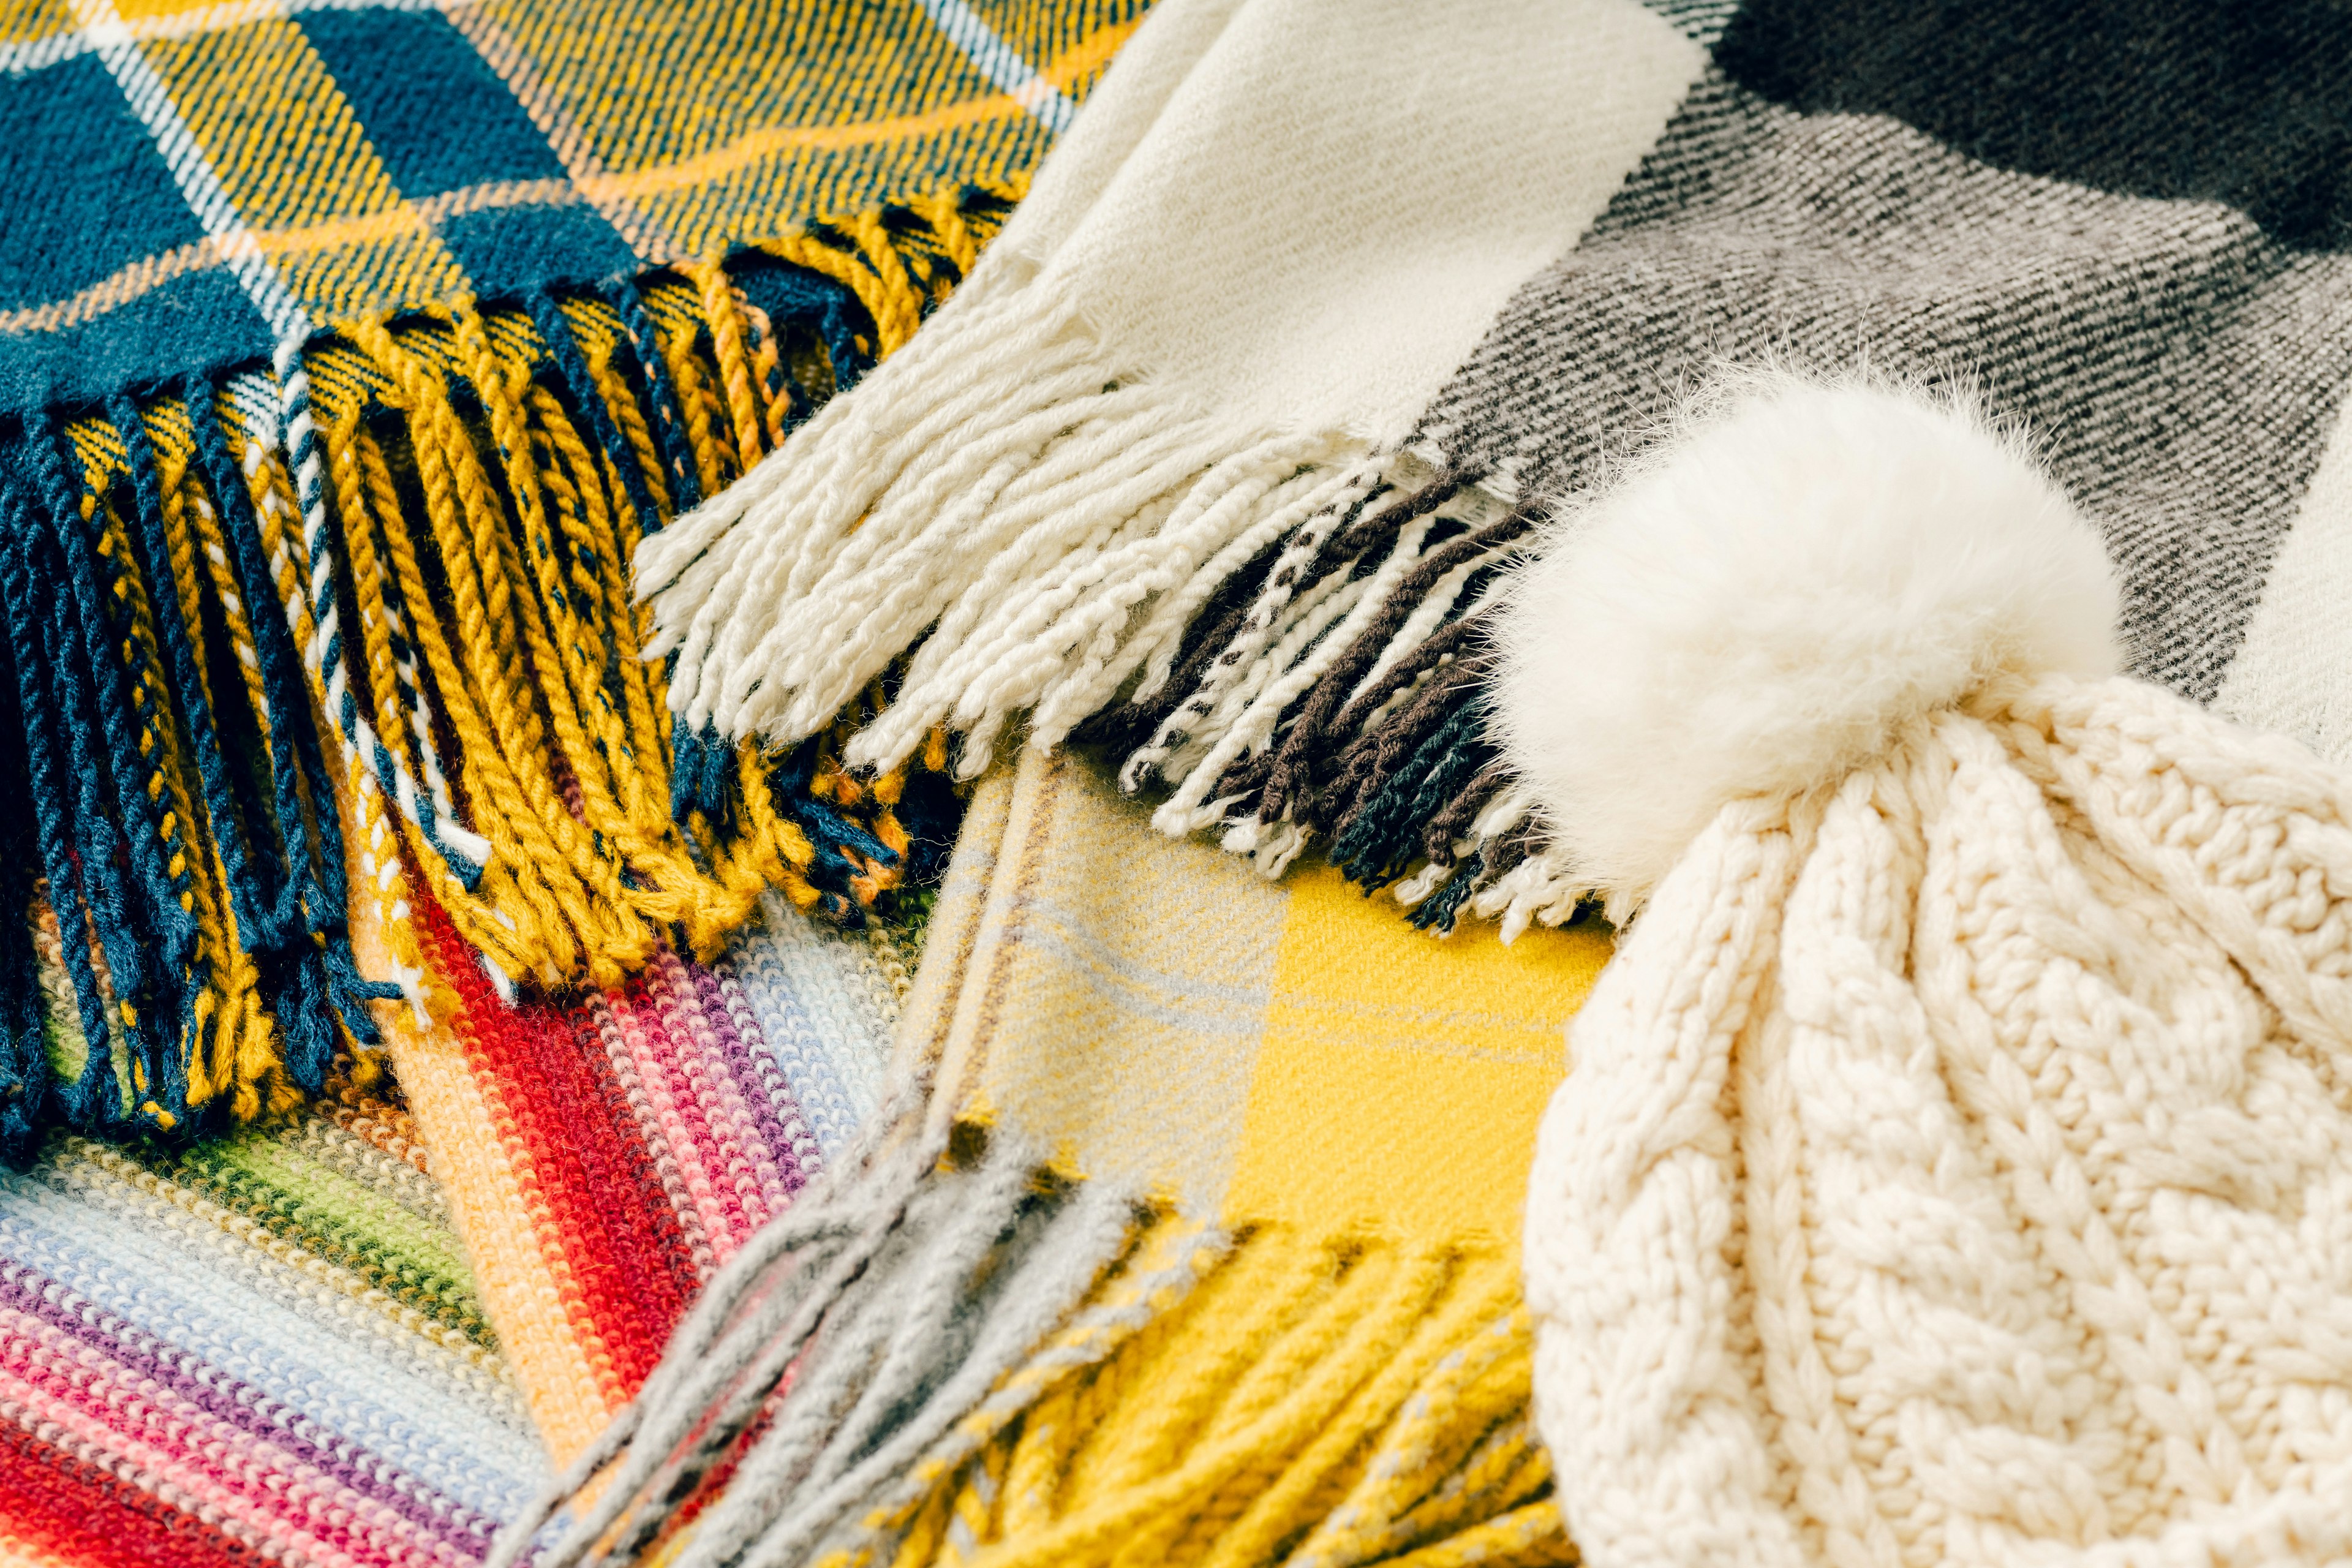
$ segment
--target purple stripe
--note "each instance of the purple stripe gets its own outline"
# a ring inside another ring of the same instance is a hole
[[[745,998],[723,984],[715,970],[697,964],[689,970],[705,1015],[711,1022],[730,1070],[782,1171],[782,1193],[772,1200],[778,1206],[807,1184],[821,1156],[772,1052],[752,1044],[763,1039]]]
[[[487,1554],[496,1524],[381,1459],[369,1478],[352,1460],[340,1458],[302,1433],[315,1424],[297,1410],[271,1400],[265,1392],[222,1377],[211,1368],[209,1381],[180,1370],[193,1356],[173,1356],[166,1342],[151,1337],[36,1270],[11,1263],[0,1265],[0,1301],[58,1330],[231,1426],[278,1447],[357,1493],[382,1504],[436,1539],[477,1560]],[[443,1501],[445,1509],[435,1509],[429,1500]]]

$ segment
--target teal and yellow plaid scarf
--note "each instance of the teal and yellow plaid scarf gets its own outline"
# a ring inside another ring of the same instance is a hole
[[[21,1161],[46,1125],[186,1132],[298,1104],[341,1051],[373,1044],[365,1000],[420,995],[415,973],[362,977],[346,935],[349,900],[433,898],[502,984],[612,984],[665,942],[708,953],[772,886],[854,921],[944,853],[958,810],[939,764],[853,778],[824,738],[777,756],[673,729],[625,574],[636,539],[745,471],[823,400],[897,346],[961,276],[1143,9],[1139,0],[576,0],[564,4],[14,0],[0,16],[0,1152]],[[44,1005],[33,940],[59,931],[71,990]]]

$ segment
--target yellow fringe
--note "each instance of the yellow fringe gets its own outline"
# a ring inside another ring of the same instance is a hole
[[[394,595],[456,751],[450,780],[493,852],[478,887],[465,889],[404,819],[404,848],[462,935],[513,976],[614,985],[677,931],[698,955],[709,957],[772,887],[806,909],[822,896],[806,877],[815,848],[768,800],[766,758],[748,743],[737,754],[738,824],[670,819],[670,725],[663,672],[639,657],[648,614],[631,604],[625,564],[639,536],[625,479],[546,384],[551,352],[523,313],[460,308],[398,324],[359,322],[311,362],[314,407],[348,546],[374,731],[415,773],[424,773],[415,711],[402,711],[385,623]],[[646,309],[704,493],[730,483],[774,446],[791,404],[782,345],[714,260],[646,290]],[[868,215],[759,247],[849,285],[876,319],[879,353],[891,352],[978,254],[965,205],[945,197],[896,216]],[[669,502],[653,434],[618,363],[627,329],[601,300],[567,300],[562,308],[583,360],[658,506]],[[902,853],[908,840],[891,811],[899,780],[850,782],[878,840]],[[896,885],[896,868],[862,863],[852,889],[866,903]],[[841,796],[844,774],[821,765],[812,793]]]
[[[1164,1304],[1105,1357],[1051,1373],[1035,1370],[1074,1346],[1055,1343],[1005,1382],[1031,1395],[1013,1415],[972,1417],[945,1464],[917,1468],[918,1497],[864,1521],[876,1546],[827,1557],[827,1568],[1078,1568],[1181,1563],[1243,1568],[1276,1562],[1336,1568],[1375,1563],[1415,1565],[1570,1563],[1577,1560],[1551,1500],[1549,1464],[1529,1426],[1531,1350],[1515,1252],[1499,1246],[1414,1246],[1360,1237],[1313,1238],[1269,1226],[1240,1238],[1187,1293]],[[1176,1236],[1165,1233],[1135,1250],[1135,1261],[1097,1289],[1097,1301],[1115,1301],[1122,1280],[1163,1268]]]
[[[303,1100],[287,1075],[259,990],[260,977],[230,905],[216,826],[204,806],[189,737],[164,671],[151,585],[138,566],[113,479],[126,470],[128,453],[121,433],[101,421],[89,419],[68,429],[85,489],[80,500],[85,518],[103,518],[99,551],[114,574],[117,606],[131,632],[121,648],[140,726],[139,749],[152,770],[144,787],[163,808],[161,829],[174,879],[184,879],[181,907],[195,918],[194,994],[176,1045],[186,1067],[188,1104],[198,1108],[225,1098],[231,1117],[241,1121],[290,1110]],[[269,736],[249,624],[235,589],[216,515],[192,468],[193,437],[184,405],[163,403],[142,415],[154,452],[170,554],[165,566],[201,671],[206,670],[208,611],[227,630],[231,658],[247,678],[242,699],[261,745]],[[121,1109],[169,1131],[176,1122],[171,1113],[147,1098],[124,1049],[114,1051]],[[108,995],[109,1025],[129,1022],[129,1003]],[[104,953],[90,941],[92,966],[104,973]],[[219,711],[205,673],[204,700]],[[52,1005],[53,1025],[66,1026]]]
[[[245,1121],[299,1105],[254,955],[230,899],[223,837],[248,827],[212,820],[183,701],[202,701],[237,768],[268,769],[270,714],[254,617],[289,617],[353,859],[352,897],[379,900],[402,981],[424,1003],[408,877],[503,973],[552,986],[618,984],[666,941],[709,958],[772,888],[804,909],[832,898],[809,879],[820,850],[770,797],[771,759],[749,743],[732,756],[730,819],[672,820],[672,738],[663,668],[642,658],[647,615],[632,603],[627,565],[642,525],[635,494],[667,520],[677,500],[653,422],[674,417],[704,494],[730,483],[776,447],[793,411],[830,395],[835,370],[814,335],[772,322],[717,258],[642,284],[643,318],[674,408],[650,396],[622,312],[600,298],[556,303],[580,354],[568,374],[527,310],[461,303],[395,321],[354,321],[305,354],[333,539],[345,680],[374,735],[416,780],[441,763],[456,815],[492,847],[470,888],[335,739],[326,673],[310,662],[314,626],[304,524],[275,420],[222,394],[216,410],[257,520],[278,603],[247,604],[187,405],[162,397],[140,410],[161,505],[166,556],[150,579],[135,549],[130,440],[105,416],[68,424],[82,506],[113,580],[138,742],[172,876],[196,929],[176,1050],[186,1064],[188,1104]],[[1020,191],[990,187],[822,225],[758,248],[848,286],[875,323],[860,352],[893,353],[968,268]],[[856,779],[823,756],[809,791],[903,855],[909,838],[895,815],[904,778]],[[173,605],[196,654],[196,691],[174,690],[155,616]],[[847,898],[868,904],[898,884],[898,868],[852,853]],[[162,1127],[173,1121],[126,1068],[121,1108]],[[44,942],[89,941],[86,910],[51,914]],[[616,430],[625,465],[615,465],[580,404],[593,396]],[[48,998],[54,1038],[79,1038],[69,991]],[[129,1021],[131,1002],[105,991],[109,1027]],[[305,813],[336,812],[304,782],[296,785]],[[944,770],[944,743],[929,748],[921,765]]]

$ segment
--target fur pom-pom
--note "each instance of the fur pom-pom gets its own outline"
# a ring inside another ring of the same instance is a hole
[[[2119,667],[2115,579],[2097,533],[2038,466],[2021,435],[1994,425],[1970,397],[1927,393],[1860,376],[1822,382],[1774,372],[1717,384],[1605,493],[1559,517],[1502,607],[1494,710],[1507,757],[1546,812],[1566,859],[1622,913],[1639,903],[1724,803],[1748,795],[1801,793],[1867,762],[1899,727],[2004,675],[2110,675]]]

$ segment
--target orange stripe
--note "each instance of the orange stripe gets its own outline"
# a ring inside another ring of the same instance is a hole
[[[455,1029],[420,1026],[409,1005],[396,1002],[374,1005],[393,1064],[476,1274],[476,1285],[508,1364],[520,1383],[535,1424],[554,1464],[560,1468],[592,1441],[617,1410],[572,1321],[570,1288],[531,1216],[540,1206],[530,1176],[499,1127],[504,1119],[477,1079]],[[350,901],[350,929],[354,955],[363,974],[400,973],[374,898],[360,897]],[[347,841],[352,886],[363,886],[357,833]],[[337,792],[348,821],[364,821],[348,787]],[[429,983],[445,997],[450,994],[436,978]]]

